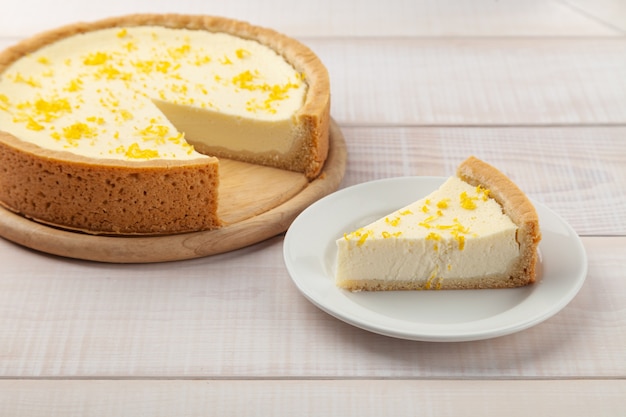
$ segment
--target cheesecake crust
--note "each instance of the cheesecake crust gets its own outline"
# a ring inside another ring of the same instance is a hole
[[[0,131],[0,205],[12,211],[39,222],[67,229],[94,234],[152,235],[216,229],[221,225],[217,212],[219,179],[217,158],[203,158],[191,161],[175,161],[153,160],[120,165],[118,160],[100,160],[95,165],[91,159],[66,152],[47,150]]]
[[[480,185],[485,188],[490,190],[490,196],[496,200],[503,208],[504,213],[518,226],[517,239],[520,246],[520,260],[508,273],[510,281],[516,284],[510,286],[521,286],[536,282],[536,267],[538,259],[537,247],[541,239],[538,215],[531,201],[514,182],[503,173],[489,164],[473,156],[471,156],[460,164],[457,170],[457,175],[463,180],[474,186]]]

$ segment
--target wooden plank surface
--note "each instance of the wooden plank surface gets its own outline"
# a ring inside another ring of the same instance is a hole
[[[577,297],[555,317],[526,331],[492,340],[462,343],[417,343],[375,335],[340,322],[311,305],[292,284],[282,262],[282,235],[241,250],[208,258],[154,265],[112,265],[65,259],[39,253],[0,239],[0,414],[37,416],[170,415],[244,414],[301,415],[448,415],[515,416],[592,415],[621,416],[626,414],[626,279],[626,10],[621,0],[503,1],[481,0],[408,0],[340,2],[330,0],[298,5],[285,0],[209,2],[154,0],[114,0],[97,3],[69,0],[63,3],[23,0],[0,14],[0,48],[41,30],[75,21],[140,11],[218,14],[235,17],[282,31],[303,41],[319,54],[331,73],[333,114],[346,138],[349,162],[341,187],[375,179],[404,175],[450,175],[459,161],[472,153],[503,169],[533,198],[560,214],[581,235],[589,260],[588,278]]]
[[[277,237],[252,247],[211,258],[161,264],[139,265],[112,265],[62,259],[33,253],[0,239],[0,261],[4,275],[0,283],[0,377],[145,378],[445,378],[457,379],[514,378],[623,378],[626,374],[626,315],[626,263],[626,237],[583,237],[589,261],[588,280],[574,300],[556,316],[530,330],[491,340],[461,343],[420,343],[393,339],[360,330],[335,319],[313,306],[297,290],[286,273],[282,259],[282,238]],[[24,263],[10,262],[22,258]]]
[[[595,37],[618,36],[624,33],[600,18],[592,18],[582,10],[559,1],[531,0],[520,2],[481,0],[446,0],[434,2],[426,0],[360,1],[357,8],[350,3],[327,0],[299,4],[296,8],[293,3],[285,0],[272,0],[261,2],[234,0],[223,2],[199,2],[192,0],[180,0],[173,3],[167,0],[137,1],[112,0],[90,5],[80,0],[65,0],[61,8],[58,3],[33,0],[24,0],[0,16],[0,36],[15,37],[27,36],[37,31],[80,20],[94,20],[102,17],[137,12],[165,12],[211,14],[236,18],[271,27],[297,37],[308,36],[379,36],[591,36]],[[611,14],[597,15],[610,20]]]
[[[434,417],[467,415],[520,417],[587,416],[623,416],[626,412],[626,381],[590,380],[532,381],[459,381],[439,380],[363,381],[359,380],[339,381],[273,381],[270,385],[265,381],[193,381],[185,380],[163,381],[114,381],[2,380],[0,384],[0,400],[4,414],[16,417],[39,417],[140,416],[165,417],[268,415],[301,416],[413,416]]]
[[[308,43],[320,56],[329,69],[333,94],[333,115],[341,125],[401,124],[406,125],[527,125],[531,126],[592,124],[597,125],[626,124],[626,51],[626,38],[599,39],[474,38],[432,39],[400,38],[396,39],[375,38],[362,40],[310,39]]]
[[[626,3],[621,0],[566,0],[563,3],[571,8],[579,14],[587,17],[587,21],[594,20],[606,27],[618,31],[622,36],[626,35]]]

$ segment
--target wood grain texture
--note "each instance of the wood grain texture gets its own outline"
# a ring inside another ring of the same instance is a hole
[[[420,343],[383,337],[345,324],[314,307],[298,291],[287,274],[282,261],[282,237],[277,237],[231,253],[181,262],[140,265],[101,264],[40,255],[0,239],[0,264],[4,270],[0,285],[0,378],[179,378],[444,378],[448,379],[575,378],[625,378],[626,312],[626,237],[583,237],[589,261],[588,277],[578,296],[564,309],[546,322],[520,333],[484,341],[457,343]]]
[[[415,38],[321,39],[306,39],[307,44],[317,53],[329,69],[333,94],[334,117],[342,126],[348,124],[367,125],[384,124],[422,125],[517,125],[542,126],[547,125],[626,124],[626,42],[626,38],[596,39],[588,38],[566,39],[544,38],[437,38],[419,39]]]
[[[47,29],[78,20],[93,20],[104,17],[137,12],[167,12],[209,14],[238,18],[274,28],[293,36],[477,36],[615,36],[621,33],[614,28],[606,25],[558,1],[529,0],[522,2],[496,2],[489,0],[445,0],[434,2],[424,0],[360,1],[357,8],[348,3],[326,0],[295,5],[290,0],[273,0],[261,2],[251,2],[244,0],[232,0],[225,2],[199,2],[192,0],[180,0],[173,3],[167,0],[137,1],[112,0],[91,5],[78,0],[65,0],[61,13],[56,3],[33,0],[24,0],[17,6],[0,15],[0,36],[28,36],[39,30]],[[23,12],[28,12],[28,18],[24,18]],[[376,24],[372,25],[372,18],[376,18]]]
[[[62,230],[29,220],[0,207],[0,236],[29,248],[56,255],[93,261],[125,263],[142,263],[171,261],[195,258],[223,253],[257,243],[285,231],[298,214],[312,203],[337,189],[344,175],[346,163],[346,147],[341,130],[332,122],[329,154],[323,170],[319,177],[309,183],[303,174],[233,161],[224,161],[220,166],[220,184],[218,213],[225,223],[223,227],[215,230],[172,235],[144,237],[119,237],[97,236]]]
[[[582,237],[590,265],[585,285],[573,301],[556,316],[528,330],[498,339],[463,343],[417,343],[375,335],[336,320],[313,306],[295,289],[283,265],[281,235],[238,250],[209,257],[160,264],[126,265],[97,263],[42,254],[0,238],[0,414],[20,416],[195,415],[442,415],[519,416],[626,415],[626,268],[626,36],[624,4],[621,0],[504,1],[482,0],[410,0],[297,3],[287,0],[210,2],[158,0],[90,2],[68,0],[63,3],[23,0],[0,13],[0,48],[32,34],[65,23],[133,12],[191,12],[231,16],[276,29],[304,42],[322,58],[330,72],[334,115],[346,138],[348,157],[343,187],[375,179],[406,175],[449,175],[469,153],[500,167],[527,193],[565,218]]]
[[[608,28],[618,31],[622,36],[626,35],[626,3],[620,0],[567,0],[562,2],[578,13],[587,17],[587,20],[594,20]]]
[[[569,416],[620,416],[626,414],[626,381],[441,381],[273,381],[270,385],[265,381],[150,381],[61,381],[3,380],[0,384],[0,400],[4,414],[16,417],[39,417],[142,416],[165,417],[269,415],[292,416],[417,416],[459,416],[459,410],[464,410],[462,415],[524,417],[531,414],[536,417]]]

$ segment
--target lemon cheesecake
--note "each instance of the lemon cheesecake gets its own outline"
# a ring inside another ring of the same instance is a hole
[[[204,16],[162,15],[133,15],[64,27],[34,37],[0,53],[0,204],[28,217],[62,227],[94,233],[134,234],[160,234],[212,229],[221,226],[217,213],[220,157],[300,172],[311,180],[319,174],[327,157],[330,95],[327,71],[313,52],[298,42],[276,32],[234,20]]]
[[[537,247],[540,237],[538,217],[532,203],[512,181],[497,169],[472,156],[460,165],[456,175],[447,179],[441,187],[427,196],[380,219],[349,233],[338,239],[336,282],[339,287],[351,290],[393,290],[503,288],[524,286],[535,281],[537,257]]]

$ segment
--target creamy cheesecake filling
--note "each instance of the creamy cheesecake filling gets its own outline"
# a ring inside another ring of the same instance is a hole
[[[348,234],[337,240],[338,251],[336,277],[338,281],[349,280],[412,281],[424,282],[425,288],[435,287],[448,278],[466,279],[492,276],[505,273],[521,254],[516,238],[517,226],[504,214],[500,205],[488,195],[488,190],[472,186],[455,177],[451,177],[437,190],[426,197],[372,223]]]
[[[302,75],[273,50],[257,42],[222,33],[150,26],[105,29],[65,38],[15,62],[0,77],[0,127],[4,131],[48,149],[69,151],[83,156],[126,160],[173,159],[187,160],[201,157],[190,143],[202,148],[219,146],[236,151],[285,154],[293,147],[294,114],[303,104],[307,88]]]
[[[235,116],[217,111],[181,105],[159,100],[153,100],[154,104],[166,115],[168,120],[181,131],[185,132],[185,138],[200,149],[225,150],[233,151],[241,154],[250,153],[273,153],[284,154],[290,151],[294,146],[298,146],[299,142],[294,142],[294,138],[299,139],[295,120],[289,117],[277,120],[254,119],[247,117]]]

